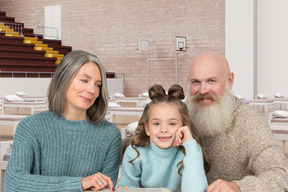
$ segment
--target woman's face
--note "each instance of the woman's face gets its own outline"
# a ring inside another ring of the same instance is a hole
[[[99,68],[96,64],[92,62],[88,62],[82,66],[71,83],[67,91],[66,96],[66,106],[64,114],[65,113],[76,112],[76,114],[80,112],[81,113],[85,112],[85,116],[86,114],[86,110],[90,108],[98,97],[99,97],[100,90],[102,82],[101,75]]]
[[[166,149],[172,147],[175,139],[175,134],[176,132],[182,125],[181,115],[175,105],[172,104],[162,103],[153,107],[150,112],[148,125],[145,125],[145,129],[146,133],[150,138],[154,144],[158,146],[159,148]]]

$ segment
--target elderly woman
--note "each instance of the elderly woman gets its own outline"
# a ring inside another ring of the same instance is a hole
[[[121,136],[118,128],[104,118],[107,110],[108,104],[107,87],[105,70],[97,57],[89,53],[82,51],[73,51],[64,57],[58,66],[48,88],[48,94],[49,110],[32,115],[25,118],[19,123],[14,138],[12,152],[5,174],[5,183],[4,187],[6,192],[19,191],[80,191],[89,189],[97,191],[105,187],[109,187],[113,191],[117,181],[120,158]]]

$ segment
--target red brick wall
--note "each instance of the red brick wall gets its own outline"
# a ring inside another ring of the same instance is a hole
[[[73,46],[73,50],[82,49],[93,53],[98,56],[105,66],[108,71],[115,72],[119,74],[125,74],[124,94],[127,96],[138,96],[139,93],[147,91],[148,82],[147,81],[147,55],[138,52],[138,46],[139,38],[148,38],[150,42],[149,45],[151,51],[150,58],[165,58],[175,57],[175,36],[183,36],[187,38],[188,50],[178,55],[178,82],[186,91],[188,65],[195,56],[204,50],[214,50],[224,53],[225,39],[225,0],[115,0],[80,0],[82,1],[56,0],[43,1],[35,0],[0,0],[0,11],[4,11],[8,17],[15,17],[17,22],[23,22],[27,28],[33,28],[36,26],[44,26],[44,7],[50,5],[61,5],[62,9],[62,44]],[[150,66],[150,85],[155,83],[162,84],[166,89],[172,84],[176,83],[175,66],[175,60],[163,60],[161,61],[151,61]]]

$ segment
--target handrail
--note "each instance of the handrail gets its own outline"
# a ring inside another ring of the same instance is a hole
[[[58,29],[57,28],[49,27],[40,26],[36,26],[34,30],[35,36],[37,39],[37,35],[43,34],[45,38],[50,38],[54,39],[59,40],[58,31]]]
[[[0,71],[0,78],[5,78],[7,77],[2,77],[2,74],[11,74],[12,77],[10,78],[15,78],[13,77],[17,74],[22,74],[26,75],[23,77],[27,78],[31,78],[27,76],[29,75],[27,74],[37,74],[37,77],[34,78],[41,78],[41,74],[42,75],[48,74],[51,78],[54,74],[54,72],[28,72],[22,71],[24,72],[20,71]]]
[[[2,74],[11,74],[12,77],[10,78],[15,78],[13,77],[17,74],[25,74],[25,78],[28,78],[28,74],[37,74],[37,78],[41,78],[41,75],[46,75],[44,74],[48,75],[46,74],[50,75],[51,78],[54,74],[54,72],[33,72],[17,71],[1,71],[0,69],[0,78],[5,78],[7,77],[2,77]],[[115,76],[116,74],[115,78],[119,78],[118,74],[119,75],[122,76],[123,80],[123,84],[125,81],[125,74],[123,73],[116,73]]]
[[[17,34],[21,36],[25,36],[23,34],[23,26],[20,24],[12,23],[8,23],[0,22],[0,33],[13,34]]]

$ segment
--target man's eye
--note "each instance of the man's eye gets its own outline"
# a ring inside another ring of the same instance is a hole
[[[209,80],[210,83],[215,83],[217,81],[215,80]]]
[[[199,81],[194,80],[190,82],[192,83],[190,84],[199,84],[201,82]]]

